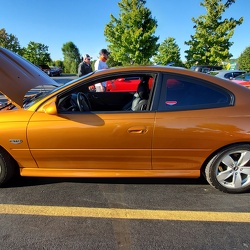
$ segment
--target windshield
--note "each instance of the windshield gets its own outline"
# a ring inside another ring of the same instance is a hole
[[[23,108],[26,109],[31,106],[35,103],[48,95],[54,91],[59,88],[58,85],[41,85],[43,86],[38,86],[35,88],[27,92],[24,98],[23,104]]]
[[[23,108],[26,109],[47,96],[63,88],[66,86],[70,85],[75,82],[79,80],[79,78],[78,78],[63,84],[59,85],[45,85],[39,86],[27,92],[24,99]],[[93,74],[95,72],[92,72],[88,74],[81,77],[81,79],[85,78]]]
[[[242,74],[240,75],[234,78],[237,80],[239,80],[250,81],[250,74]]]

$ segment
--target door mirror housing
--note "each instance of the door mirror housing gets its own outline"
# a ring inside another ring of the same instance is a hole
[[[54,101],[50,103],[45,105],[43,108],[43,111],[47,114],[52,115],[56,115],[58,114],[56,104]]]

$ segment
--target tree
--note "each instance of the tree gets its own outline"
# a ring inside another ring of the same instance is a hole
[[[108,61],[108,66],[109,68],[113,67],[117,67],[122,66],[122,63],[114,60],[114,58],[112,54],[112,52],[109,56]]]
[[[243,51],[238,59],[239,69],[244,70],[248,72],[250,72],[250,46],[248,47]]]
[[[8,49],[14,52],[20,54],[18,55],[22,55],[23,51],[21,47],[17,38],[12,34],[8,34],[4,28],[2,29],[0,29],[0,46]]]
[[[232,56],[229,52],[230,47],[234,44],[230,40],[234,33],[234,29],[244,21],[242,16],[238,21],[233,18],[227,19],[222,20],[222,14],[237,0],[227,0],[225,4],[222,3],[222,0],[204,0],[199,4],[206,8],[207,14],[201,15],[196,19],[192,17],[192,21],[195,23],[194,28],[196,31],[194,35],[191,35],[191,40],[184,43],[190,46],[189,50],[184,51],[187,53],[186,60],[192,65],[196,63],[200,65],[218,65],[232,57]]]
[[[32,42],[32,41],[28,44],[27,48],[24,48],[24,52],[23,57],[30,61],[32,63],[36,65],[41,65],[50,63],[52,61],[48,52],[48,46],[45,45],[40,43]]]
[[[62,50],[64,58],[64,72],[67,73],[77,73],[79,63],[81,62],[79,50],[73,42],[68,42],[64,44],[63,45]]]
[[[159,45],[158,51],[156,55],[153,59],[154,63],[156,64],[160,64],[165,65],[169,63],[174,63],[174,66],[183,66],[183,63],[181,62],[180,49],[178,45],[176,43],[174,38],[172,37],[170,37],[166,39]]]
[[[158,46],[157,42],[159,38],[154,35],[155,31],[157,27],[157,22],[151,15],[151,11],[145,7],[146,0],[121,0],[118,4],[120,11],[119,18],[115,18],[111,13],[111,21],[105,26],[104,35],[106,36],[106,40],[109,44],[108,47],[112,54],[113,60],[122,63],[122,65],[125,65],[136,64],[134,65],[143,64],[145,65],[150,63],[150,59],[156,52]]]

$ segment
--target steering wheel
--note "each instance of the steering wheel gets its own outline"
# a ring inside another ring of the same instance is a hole
[[[89,111],[91,110],[91,106],[89,101],[87,97],[84,93],[80,92],[78,92],[77,95],[77,104],[80,111]]]

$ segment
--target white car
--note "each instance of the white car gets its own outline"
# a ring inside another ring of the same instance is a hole
[[[208,72],[208,74],[213,75],[217,77],[218,77],[231,80],[234,79],[240,75],[244,74],[247,72],[243,70],[215,70],[217,71],[212,71]]]

